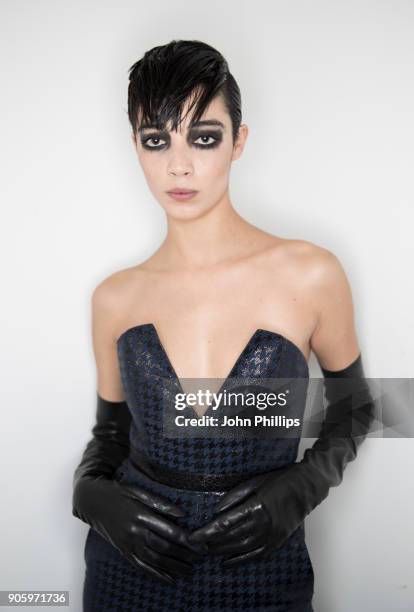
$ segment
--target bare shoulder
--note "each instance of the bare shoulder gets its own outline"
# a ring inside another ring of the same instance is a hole
[[[300,284],[301,293],[307,305],[314,314],[314,321],[313,330],[310,337],[310,345],[321,366],[330,370],[341,370],[354,361],[360,352],[359,346],[355,330],[354,307],[351,288],[342,264],[336,254],[328,249],[305,240],[289,240],[284,246],[284,254],[291,274]]]
[[[302,255],[304,262],[304,267],[310,284],[316,295],[325,300],[327,293],[336,293],[343,296],[350,293],[350,286],[343,266],[337,255],[327,248],[308,242],[304,241]]]
[[[300,264],[301,272],[308,302],[315,314],[315,324],[310,341],[310,345],[321,366],[329,370],[341,370],[353,362],[360,353],[360,349],[355,328],[355,317],[352,290],[343,266],[337,255],[327,248],[305,241],[296,241],[289,246]]]
[[[292,247],[297,253],[297,258],[303,284],[308,290],[308,298],[313,305],[319,320],[323,310],[330,304],[338,306],[338,313],[344,309],[353,310],[351,288],[343,266],[337,255],[330,250],[322,246],[306,241],[298,241],[298,244]]]
[[[327,249],[319,245],[303,239],[295,239],[275,237],[275,239],[264,252],[265,258],[272,266],[275,265],[279,268],[282,263],[285,270],[286,265],[291,272],[298,274],[303,271],[304,276],[308,276],[310,272],[315,277],[322,273],[324,268],[331,262],[335,260],[335,255]]]
[[[282,257],[289,266],[292,266],[298,274],[302,275],[305,280],[314,287],[320,288],[330,286],[334,283],[343,281],[344,277],[344,271],[341,263],[336,255],[330,250],[322,246],[306,240],[298,239],[281,239],[274,247],[271,251],[275,259]]]
[[[125,315],[125,313],[131,300],[131,296],[139,290],[140,286],[144,286],[148,274],[142,265],[137,265],[120,270],[114,272],[100,281],[93,290],[91,300],[93,324],[95,329],[99,329],[102,334],[109,336],[116,337],[116,332]]]
[[[98,285],[94,288],[93,293],[94,299],[109,306],[114,301],[119,303],[119,301],[132,287],[136,287],[136,284],[140,282],[145,282],[148,273],[143,264],[137,265],[122,269],[114,272],[100,281]]]

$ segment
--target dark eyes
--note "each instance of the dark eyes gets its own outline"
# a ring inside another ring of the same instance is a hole
[[[197,137],[193,142],[194,146],[201,149],[208,149],[216,147],[221,142],[222,138],[221,132],[209,132],[207,133],[200,133]],[[159,145],[158,143],[164,139],[159,135],[149,135],[149,136],[141,138],[141,143],[145,149],[150,150],[163,149],[167,146],[165,144]],[[146,143],[152,142],[156,144],[151,145]],[[201,144],[196,142],[201,140]]]

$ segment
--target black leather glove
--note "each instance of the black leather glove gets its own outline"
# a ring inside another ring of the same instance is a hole
[[[367,435],[373,419],[374,403],[364,376],[361,355],[344,370],[332,371],[322,369],[328,406],[319,437],[312,447],[306,450],[302,461],[254,477],[238,485],[225,494],[218,503],[216,509],[219,514],[215,520],[193,532],[189,541],[207,543],[211,553],[230,555],[222,561],[224,565],[232,565],[250,560],[254,557],[267,557],[274,548],[280,547],[300,525],[308,514],[327,497],[330,487],[340,485],[346,464],[356,458],[358,448]]]
[[[126,402],[110,402],[97,395],[97,405],[96,422],[92,430],[93,438],[89,441],[83,454],[81,462],[74,473],[73,484],[72,514],[89,525],[121,552],[134,566],[170,584],[174,583],[174,576],[188,576],[191,572],[191,562],[200,557],[200,548],[187,542],[187,532],[169,519],[186,515],[179,507],[162,497],[133,484],[123,484],[114,479],[115,472],[129,453],[129,433],[131,421],[131,415]]]

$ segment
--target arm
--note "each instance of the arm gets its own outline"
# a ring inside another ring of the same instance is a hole
[[[93,338],[98,375],[96,422],[92,430],[92,436],[85,449],[80,463],[74,472],[73,485],[72,514],[90,526],[115,547],[136,567],[168,583],[173,583],[173,575],[188,575],[192,570],[191,562],[198,557],[186,541],[186,532],[173,522],[174,517],[185,516],[181,509],[167,500],[136,485],[123,484],[114,478],[117,469],[129,453],[129,435],[131,416],[128,406],[123,398],[116,352],[116,342],[109,328],[109,322],[114,320],[110,313],[110,307],[113,301],[111,292],[105,284],[95,289],[92,300]]]
[[[315,303],[320,304],[317,323],[312,338],[312,345],[322,369],[328,406],[318,439],[311,448],[306,450],[302,461],[294,463],[277,470],[257,476],[235,487],[222,497],[217,506],[218,517],[212,522],[191,534],[190,541],[208,543],[210,551],[229,555],[223,564],[231,565],[249,560],[254,557],[265,556],[273,549],[282,545],[300,525],[308,514],[327,497],[330,488],[341,483],[346,465],[356,457],[358,447],[367,435],[372,421],[374,404],[364,377],[362,359],[355,335],[352,299],[350,289],[341,266],[332,254],[326,252],[313,271],[313,280],[317,289]]]

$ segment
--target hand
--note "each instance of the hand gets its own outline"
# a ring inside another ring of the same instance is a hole
[[[81,461],[75,471],[73,479],[72,514],[89,525],[123,554],[134,567],[141,569],[169,584],[174,583],[174,577],[178,575],[188,576],[191,570],[191,562],[200,556],[201,552],[195,545],[187,542],[187,532],[175,523],[174,518],[185,516],[181,509],[167,500],[136,485],[128,485],[117,480],[116,473],[118,469],[128,457],[130,448],[129,439],[131,420],[131,414],[128,405],[125,401],[115,402],[104,399],[97,392],[97,403],[96,422],[92,430],[92,436],[83,453]]]
[[[328,405],[318,438],[311,448],[306,449],[302,461],[290,464],[272,472],[261,474],[235,487],[223,496],[217,506],[219,516],[213,521],[189,535],[189,542],[208,543],[210,552],[231,554],[223,561],[224,565],[231,565],[260,556],[267,556],[271,550],[282,545],[286,540],[303,522],[306,516],[327,497],[330,489],[340,484],[347,464],[355,459],[360,445],[368,434],[375,412],[375,405],[364,375],[361,354],[351,364],[342,370],[334,371],[322,369]]]
[[[163,497],[147,491],[139,486],[123,484],[115,480],[99,477],[83,477],[75,489],[73,514],[91,526],[124,555],[133,566],[143,570],[169,584],[174,584],[176,576],[190,576],[192,569],[192,562],[200,558],[200,547],[187,541],[188,532],[169,519],[186,515],[180,508]]]
[[[291,524],[291,531],[284,529],[283,522],[273,521],[270,513],[264,502],[260,499],[258,492],[269,485],[269,481],[276,482],[292,466],[288,466],[269,473],[261,474],[239,484],[224,495],[216,507],[219,516],[208,524],[194,531],[188,538],[190,542],[207,544],[209,553],[229,555],[223,562],[224,567],[248,561],[254,558],[266,558],[274,548],[282,544],[294,529]],[[288,502],[281,496],[280,501],[281,519],[288,506]]]

